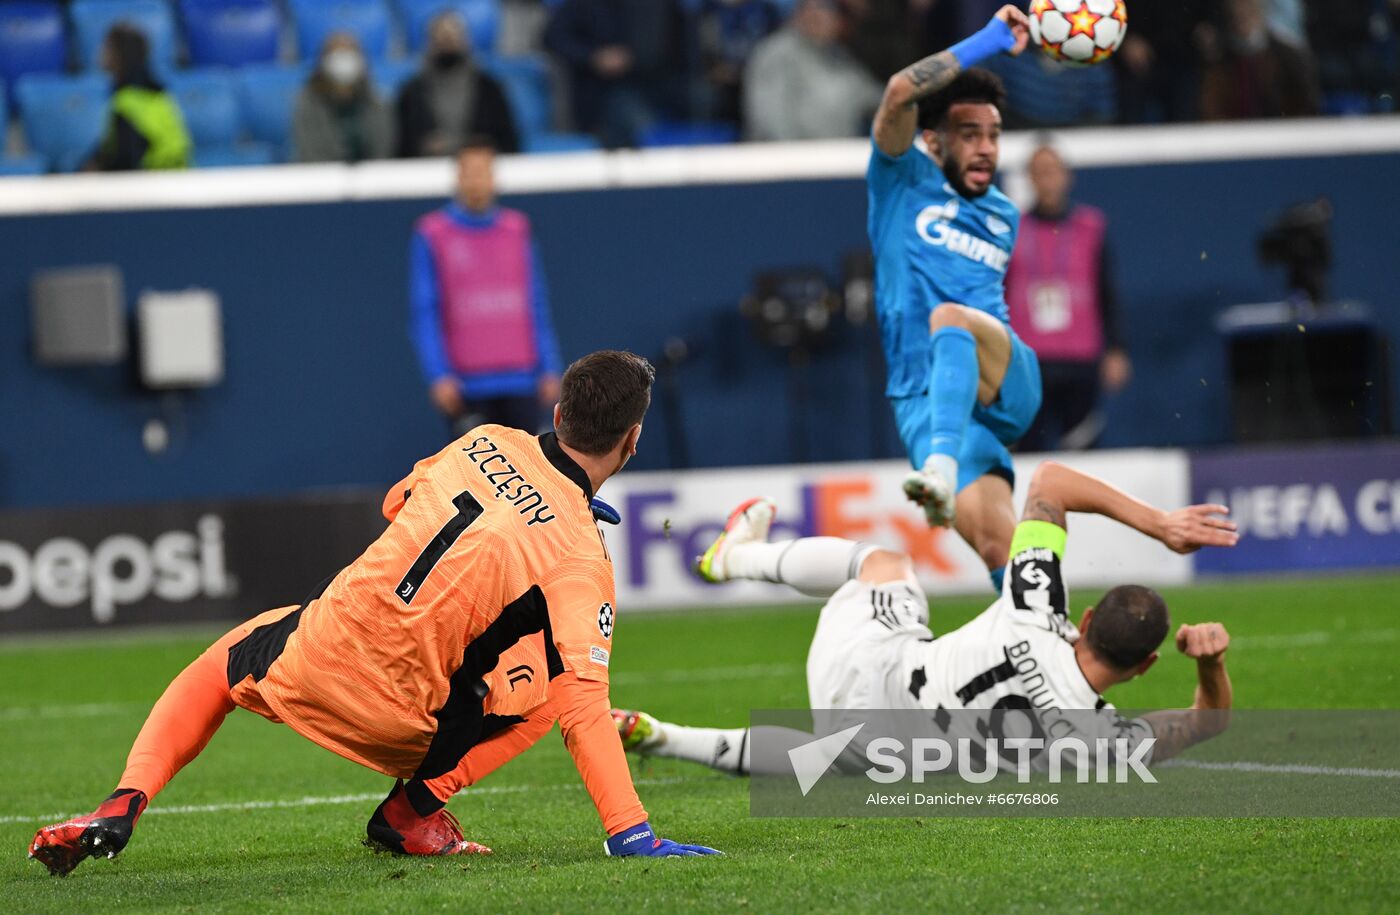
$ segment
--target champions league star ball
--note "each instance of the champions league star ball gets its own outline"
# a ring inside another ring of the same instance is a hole
[[[1101,63],[1109,58],[1123,42],[1127,29],[1127,13],[1124,0],[1033,0],[1029,8],[1030,38],[1049,56],[1064,63],[1081,66]]]

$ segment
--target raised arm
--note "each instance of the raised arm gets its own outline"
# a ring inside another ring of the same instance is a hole
[[[1197,661],[1197,683],[1193,704],[1189,709],[1155,711],[1142,716],[1152,728],[1156,741],[1151,752],[1154,763],[1178,755],[1187,748],[1217,735],[1228,727],[1232,702],[1232,688],[1223,657],[1229,643],[1229,634],[1220,623],[1204,623],[1195,625],[1182,625],[1175,636],[1178,650]]]
[[[1233,546],[1238,540],[1235,523],[1220,516],[1228,513],[1228,507],[1220,505],[1194,505],[1168,512],[1133,497],[1102,480],[1053,461],[1047,461],[1038,466],[1032,477],[1022,519],[1047,521],[1066,529],[1068,512],[1092,513],[1109,517],[1161,542],[1176,553],[1190,553],[1204,546]]]
[[[874,120],[873,135],[877,147],[887,155],[897,158],[909,149],[916,133],[919,101],[948,85],[963,70],[997,53],[1004,52],[1017,55],[1025,48],[1029,34],[1029,23],[1025,13],[1016,6],[1008,4],[999,10],[985,28],[951,48],[925,58],[903,69],[889,79]]]

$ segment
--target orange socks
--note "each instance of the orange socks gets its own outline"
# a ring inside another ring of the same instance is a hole
[[[128,757],[126,768],[119,783],[119,789],[140,789],[150,800],[186,765],[202,751],[229,713],[235,708],[227,681],[228,649],[247,634],[240,628],[232,631],[211,646],[173,680],[153,708],[136,739]]]

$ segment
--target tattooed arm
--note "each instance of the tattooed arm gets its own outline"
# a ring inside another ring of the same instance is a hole
[[[1065,528],[1067,512],[1093,513],[1111,518],[1161,542],[1177,553],[1188,553],[1205,546],[1232,546],[1238,540],[1235,523],[1218,516],[1228,514],[1228,508],[1221,505],[1194,505],[1168,512],[1137,499],[1101,480],[1053,461],[1047,461],[1038,466],[1032,477],[1026,500],[1023,520],[1043,520]]]
[[[967,66],[981,58],[976,55],[986,51],[985,43],[978,44],[978,35],[952,48],[927,57],[905,68],[890,78],[874,120],[873,137],[878,148],[888,156],[899,157],[911,147],[916,132],[918,102],[945,87]],[[1025,48],[1029,33],[1029,24],[1024,12],[1014,5],[1006,5],[993,16],[1010,29],[1013,42],[1007,53],[1018,54]]]
[[[1164,710],[1148,713],[1142,717],[1152,728],[1156,741],[1153,747],[1152,758],[1154,763],[1178,755],[1190,746],[1218,735],[1228,727],[1232,702],[1232,687],[1224,662],[1224,655],[1229,643],[1229,634],[1219,622],[1180,626],[1176,636],[1177,649],[1197,661],[1198,682],[1192,707],[1184,710]]]
[[[945,50],[911,65],[890,78],[874,120],[873,129],[874,141],[881,151],[893,157],[901,156],[912,145],[916,131],[918,114],[917,107],[918,101],[949,84],[961,70],[961,66],[950,50]]]

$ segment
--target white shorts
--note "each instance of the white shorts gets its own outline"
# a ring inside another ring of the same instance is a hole
[[[817,734],[829,734],[841,729],[843,716],[828,711],[908,708],[907,684],[901,682],[900,657],[911,642],[929,641],[934,637],[928,626],[928,602],[922,590],[912,580],[877,585],[851,580],[836,592],[822,609],[807,659],[809,706],[813,711]]]

